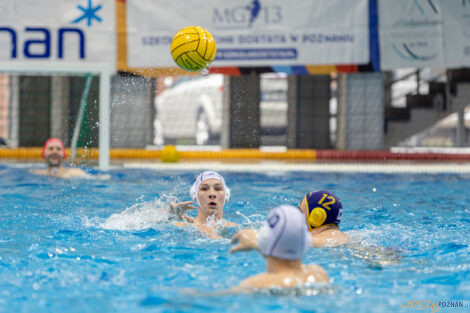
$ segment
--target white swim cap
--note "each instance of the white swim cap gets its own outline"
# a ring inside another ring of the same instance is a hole
[[[261,228],[259,234],[259,248],[261,253],[265,256],[272,256],[280,259],[293,260],[301,259],[310,244],[310,235],[308,231],[306,221],[304,216],[299,209],[289,205],[282,205],[271,210]]]
[[[204,171],[198,175],[190,189],[190,195],[194,203],[195,202],[200,208],[201,206],[197,196],[200,184],[204,181],[208,179],[214,178],[218,180],[223,184],[225,196],[224,201],[225,204],[229,201],[231,193],[230,194],[230,189],[228,188],[222,175],[214,171]]]

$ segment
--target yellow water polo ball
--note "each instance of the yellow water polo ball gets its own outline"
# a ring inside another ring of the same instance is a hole
[[[160,155],[160,160],[163,162],[170,163],[174,163],[179,161],[180,157],[180,155],[175,146],[171,145],[167,145],[161,150]]]
[[[182,29],[175,34],[170,45],[171,56],[178,66],[183,69],[189,71],[199,71],[205,68],[211,64],[215,58],[217,49],[215,40],[211,33],[199,26],[189,26]]]

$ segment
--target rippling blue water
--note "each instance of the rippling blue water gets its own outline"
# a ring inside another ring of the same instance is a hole
[[[331,276],[334,294],[269,295],[265,294],[204,296],[208,292],[223,290],[237,284],[246,277],[264,271],[265,265],[263,258],[255,252],[229,255],[230,240],[212,240],[204,238],[194,230],[177,228],[165,220],[162,209],[172,197],[189,201],[188,189],[197,172],[163,172],[147,170],[112,170],[110,179],[65,180],[29,175],[27,169],[0,165],[0,312],[347,312],[413,312],[418,309],[401,308],[403,301],[421,300],[444,301],[462,301],[468,306],[470,298],[469,224],[470,220],[470,175],[347,174],[327,173],[223,173],[232,191],[232,197],[225,210],[225,219],[255,228],[270,209],[279,204],[297,204],[304,193],[317,189],[333,190],[342,200],[344,208],[342,228],[361,244],[340,248],[309,249],[303,262],[321,264]],[[469,308],[441,308],[440,312],[470,312]],[[228,238],[236,230],[230,230],[224,236]],[[192,288],[189,294],[184,288]]]

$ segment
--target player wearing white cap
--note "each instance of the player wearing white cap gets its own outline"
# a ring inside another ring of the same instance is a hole
[[[314,264],[303,265],[301,260],[305,252],[310,245],[310,236],[305,219],[301,212],[295,207],[288,205],[282,205],[272,210],[268,215],[267,219],[259,231],[258,242],[250,247],[246,246],[244,250],[257,249],[263,255],[266,260],[266,273],[262,273],[248,278],[241,282],[239,287],[245,288],[296,287],[321,282],[329,282],[329,278],[326,272],[321,266]],[[240,251],[232,249],[231,252]],[[236,236],[233,243],[237,242]]]
[[[230,198],[230,190],[227,186],[223,177],[219,173],[212,171],[204,171],[198,175],[190,189],[190,195],[193,201],[178,203],[171,203],[169,209],[170,213],[174,214],[180,218],[186,219],[187,223],[183,222],[174,223],[178,226],[186,226],[192,224],[208,236],[212,238],[221,238],[217,233],[214,223],[209,225],[210,220],[216,223],[222,223],[223,226],[236,226],[237,224],[222,220],[224,207]],[[196,218],[192,218],[186,215],[185,210],[197,209],[197,214]],[[197,207],[193,206],[192,203],[196,203]]]

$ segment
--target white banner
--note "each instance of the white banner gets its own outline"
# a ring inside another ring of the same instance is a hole
[[[470,66],[470,0],[380,0],[379,5],[381,69],[386,70],[392,70],[398,68],[417,68],[424,67],[437,68],[444,67],[449,68],[466,67]]]
[[[22,61],[49,62],[53,61],[72,62],[107,62],[115,69],[116,49],[115,12],[115,0],[16,0],[1,0],[0,6],[0,61]]]
[[[442,26],[443,22],[439,3],[435,0],[380,0],[378,4],[381,63],[381,70],[392,70],[398,68],[444,67],[444,55],[442,37]]]
[[[470,0],[441,0],[441,5],[443,13],[444,27],[445,65],[450,68],[465,67],[470,67]]]
[[[198,0],[175,1],[161,0],[126,0],[127,30],[127,62],[130,67],[163,67],[176,66],[171,58],[169,49],[172,38],[177,31],[187,26],[198,25],[206,29],[215,36],[218,51],[213,66],[263,66],[286,65],[327,64],[364,64],[369,62],[368,11],[368,0],[306,0],[293,2],[281,0],[207,0],[202,2]]]

